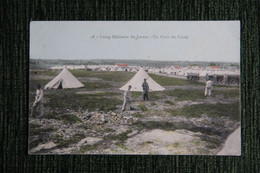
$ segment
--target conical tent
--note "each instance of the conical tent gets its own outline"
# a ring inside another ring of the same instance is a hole
[[[56,89],[69,88],[77,88],[84,87],[84,85],[74,76],[65,68],[56,76],[56,77],[47,84],[45,85],[44,89],[48,89],[52,88]]]
[[[131,91],[143,91],[142,85],[144,81],[144,79],[147,79],[146,83],[147,82],[149,86],[149,91],[161,91],[165,90],[165,89],[152,79],[144,70],[145,69],[140,68],[139,70],[132,79],[119,89],[122,90],[128,90],[128,86],[130,85],[132,86]]]

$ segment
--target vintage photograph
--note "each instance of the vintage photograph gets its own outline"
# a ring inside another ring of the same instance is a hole
[[[241,156],[240,79],[240,21],[234,21],[31,21],[30,26],[29,118],[28,141],[28,153],[37,155],[44,154],[100,154],[177,155],[218,155]]]

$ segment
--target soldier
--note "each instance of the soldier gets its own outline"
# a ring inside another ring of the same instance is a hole
[[[37,110],[38,108],[39,116],[40,117],[44,116],[43,115],[43,106],[42,102],[43,98],[43,88],[42,90],[41,85],[38,85],[37,88],[35,98],[35,100],[33,104],[31,112],[31,116],[35,117],[35,113]]]
[[[144,81],[142,85],[143,89],[143,100],[146,100],[144,99],[148,100],[149,84],[148,86],[148,82],[147,84],[146,79],[144,79]]]
[[[131,85],[129,85],[128,88],[129,89],[124,92],[124,100],[122,108],[122,111],[125,111],[126,107],[127,104],[130,108],[131,111],[132,108],[130,104],[131,98],[131,93],[130,88],[131,90]]]
[[[205,96],[211,96],[212,88],[213,88],[212,85],[213,85],[211,80],[209,78],[206,82],[205,92]]]

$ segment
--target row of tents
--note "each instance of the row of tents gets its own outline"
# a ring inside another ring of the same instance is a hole
[[[79,88],[84,87],[84,84],[83,84],[69,71],[65,68],[63,68],[63,69],[55,78],[45,85],[44,89],[54,89],[73,88]],[[143,68],[140,68],[136,74],[134,75],[132,79],[128,81],[125,85],[118,89],[123,90],[127,90],[129,85],[133,86],[132,87],[131,91],[143,91],[142,86],[142,84],[145,78],[149,86],[149,90],[152,91],[162,91],[166,89],[160,85],[151,78],[146,72]]]
[[[226,69],[221,68],[218,66],[202,67],[198,66],[191,66],[183,67],[175,65],[176,66],[160,67],[152,67],[146,66],[148,67],[141,67],[146,71],[150,73],[158,74],[159,73],[168,75],[179,76],[184,76],[184,77],[191,73],[196,74],[201,77],[205,77],[207,75],[240,75],[240,70],[238,69],[232,69],[224,68]],[[73,70],[76,69],[89,70],[87,69],[94,71],[120,71],[137,72],[140,67],[141,66],[128,66],[108,65],[65,65],[61,66],[55,66],[50,69],[61,69],[65,68]]]

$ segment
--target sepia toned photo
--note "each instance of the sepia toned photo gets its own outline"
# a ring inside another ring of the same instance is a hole
[[[29,115],[28,148],[28,154],[99,154],[178,155],[222,155],[241,156],[240,77],[240,21],[234,21],[31,21],[30,27]]]

